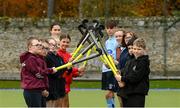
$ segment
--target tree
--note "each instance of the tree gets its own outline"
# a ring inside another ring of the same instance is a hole
[[[48,18],[51,18],[53,14],[54,10],[54,0],[48,0],[48,10],[47,14]]]

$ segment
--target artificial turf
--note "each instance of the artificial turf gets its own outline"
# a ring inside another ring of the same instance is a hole
[[[105,92],[100,90],[95,90],[85,89],[87,90],[81,89],[77,89],[79,90],[72,90],[70,94],[70,106],[73,107],[106,107],[105,99],[104,96]],[[153,90],[151,89],[146,99],[146,107],[180,107],[180,90],[159,90],[160,89]],[[24,101],[22,93],[24,91],[17,89],[19,90],[7,89],[1,89],[0,92],[0,107],[24,107],[26,106]],[[117,104],[119,104],[116,97],[116,106],[120,106]]]
[[[150,88],[180,88],[180,80],[150,80]],[[99,81],[73,81],[72,85],[70,86],[73,88],[100,88],[101,86],[101,82]],[[0,80],[0,88],[20,88],[20,81],[16,80]]]

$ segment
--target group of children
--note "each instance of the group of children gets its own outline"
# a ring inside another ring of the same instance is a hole
[[[50,28],[50,34],[51,34],[50,38],[46,39],[39,39],[36,37],[30,37],[27,41],[27,51],[21,54],[20,57],[20,61],[22,65],[21,72],[21,85],[24,90],[23,93],[25,101],[28,107],[69,107],[69,99],[68,94],[70,91],[70,85],[72,82],[72,77],[82,76],[84,74],[85,68],[83,67],[78,67],[80,68],[74,67],[70,67],[60,70],[57,71],[55,68],[71,61],[71,55],[68,51],[67,53],[67,48],[68,48],[71,40],[70,36],[67,34],[61,33],[61,29],[58,23],[54,23]]]
[[[114,59],[115,64],[116,64],[119,71],[115,76],[112,71],[106,64],[103,65],[102,70],[102,90],[103,90],[107,91],[105,95],[106,100],[108,108],[114,108],[115,106],[114,97],[116,96],[113,94],[117,93],[118,98],[120,105],[120,107],[144,107],[145,105],[145,97],[148,93],[149,89],[149,77],[150,69],[149,67],[150,63],[149,58],[147,54],[145,42],[143,38],[139,38],[132,32],[125,32],[127,31],[120,29],[122,28],[117,28],[117,25],[115,21],[109,20],[106,24],[106,30],[108,37],[107,41],[106,39],[105,46],[107,51]]]
[[[58,23],[54,23],[50,28],[50,32],[51,36],[47,39],[39,39],[36,37],[30,37],[27,41],[27,48],[28,50],[20,55],[20,61],[22,65],[21,74],[21,85],[24,90],[23,94],[26,103],[28,107],[69,107],[69,98],[70,86],[73,77],[82,76],[85,70],[85,67],[75,67],[62,69],[58,71],[54,68],[62,65],[72,61],[71,55],[67,50],[70,44],[71,40],[70,36],[67,34],[61,33],[61,29]],[[103,64],[102,69],[102,90],[107,91],[105,96],[108,108],[112,108],[115,107],[114,97],[117,92],[118,99],[121,107],[144,107],[145,103],[145,97],[148,93],[149,87],[149,76],[150,70],[149,66],[150,62],[146,51],[146,47],[144,39],[138,37],[132,32],[127,32],[117,27],[116,22],[111,20],[106,23],[106,31],[109,38],[105,41],[105,47],[108,53],[113,57],[119,71],[117,75],[114,75],[111,69],[105,64]]]

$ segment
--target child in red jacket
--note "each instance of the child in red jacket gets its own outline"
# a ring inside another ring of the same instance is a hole
[[[71,73],[67,72],[66,71],[64,75],[66,82],[65,86],[66,94],[63,100],[63,107],[69,107],[69,99],[68,94],[70,91],[70,84],[72,83],[72,79],[73,77],[82,76],[84,73],[85,68],[83,67],[77,68],[73,67],[72,70],[72,72]],[[58,55],[63,58],[64,62],[67,63],[70,61],[71,61],[71,55],[68,51],[67,53],[67,47],[68,49],[71,40],[70,36],[65,34],[61,34],[60,39],[60,44],[59,42],[60,47],[58,51]]]

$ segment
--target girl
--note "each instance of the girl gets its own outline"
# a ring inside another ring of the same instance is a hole
[[[47,103],[46,101],[47,107],[62,107],[62,99],[65,95],[65,79],[62,77],[64,70],[58,70],[56,74],[48,75],[49,83],[49,96],[47,98]],[[49,49],[49,51],[45,59],[46,59],[46,61],[48,68],[55,67],[57,67],[63,65],[64,63],[63,59],[57,55],[57,44],[55,40],[51,38],[52,39],[48,39]]]
[[[69,107],[69,98],[68,94],[70,91],[70,84],[72,83],[72,79],[73,77],[82,76],[84,73],[85,68],[83,67],[77,68],[73,67],[71,72],[67,72],[67,70],[64,74],[64,77],[66,82],[65,86],[65,90],[66,94],[64,98],[63,99],[63,107]],[[67,48],[69,47],[71,40],[70,36],[67,34],[61,34],[60,37],[59,41],[60,40],[59,46],[60,45],[58,52],[58,55],[63,58],[64,62],[67,63],[73,60],[71,60],[71,55],[68,51],[67,53]]]
[[[50,34],[53,39],[58,43],[59,43],[60,39],[59,41],[59,36],[61,33],[61,29],[60,25],[56,22],[52,24],[50,28]]]
[[[120,70],[123,69],[126,63],[128,54],[128,50],[127,45],[128,41],[132,38],[136,38],[136,35],[132,32],[126,32],[126,33],[122,38],[122,43],[121,41],[122,47],[122,48],[119,61],[118,67]]]

